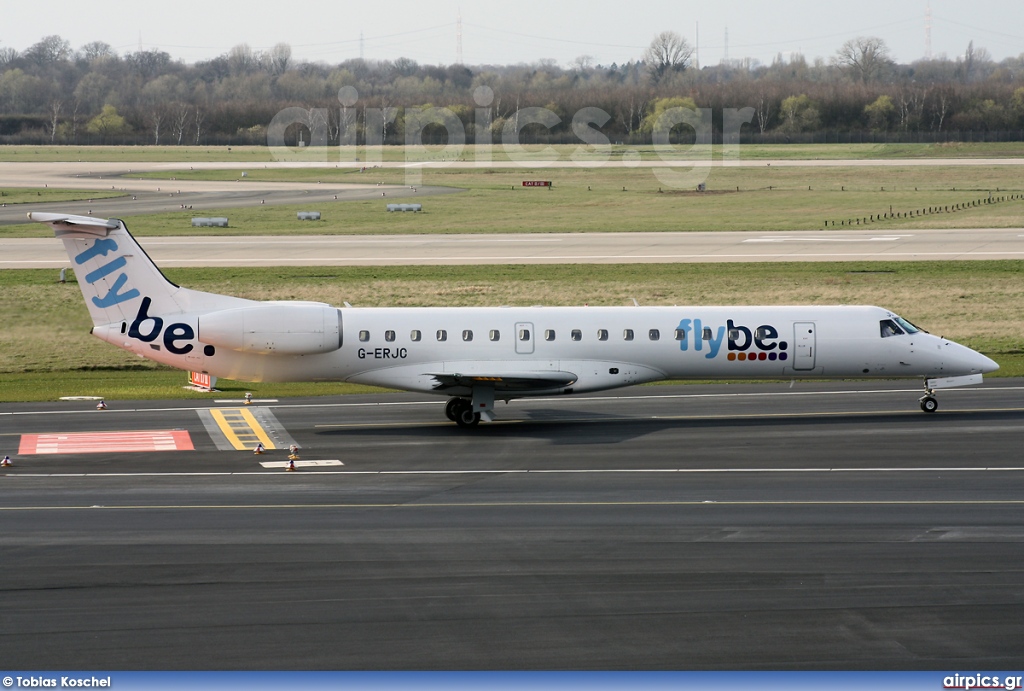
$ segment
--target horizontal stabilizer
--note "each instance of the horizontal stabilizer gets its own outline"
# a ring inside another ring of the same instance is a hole
[[[48,224],[54,229],[55,237],[65,237],[71,234],[93,237],[104,237],[111,231],[116,230],[120,223],[116,220],[100,219],[87,216],[42,212],[28,212],[28,217],[31,221]]]

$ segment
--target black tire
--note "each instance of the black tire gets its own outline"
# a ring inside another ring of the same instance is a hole
[[[931,396],[926,396],[920,399],[920,406],[922,410],[927,413],[933,413],[937,411],[938,407],[937,399]]]
[[[470,405],[467,401],[464,407],[459,408],[455,421],[458,426],[465,428],[476,426],[480,421],[480,415],[474,412]]]
[[[446,403],[445,410],[445,414],[448,419],[453,422],[457,422],[457,412],[460,406],[464,405],[465,403],[464,399],[456,398],[452,398]]]

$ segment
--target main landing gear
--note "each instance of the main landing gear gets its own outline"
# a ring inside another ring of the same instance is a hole
[[[926,381],[925,388],[925,395],[919,399],[920,406],[922,411],[928,413],[933,413],[937,411],[938,407],[938,403],[933,389],[929,388]]]
[[[445,413],[449,420],[454,422],[461,427],[471,427],[476,425],[480,422],[481,414],[474,412],[471,401],[463,398],[451,398],[447,403],[445,407]]]

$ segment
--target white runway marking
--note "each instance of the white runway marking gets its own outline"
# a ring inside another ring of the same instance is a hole
[[[340,466],[345,465],[342,461],[335,459],[319,460],[295,461],[293,465],[297,468],[323,467]],[[264,468],[269,469],[282,469],[289,466],[290,461],[264,461],[259,464]]]
[[[635,474],[698,475],[702,474],[717,475],[754,474],[764,475],[787,474],[858,474],[881,473],[931,473],[943,472],[963,474],[968,473],[1013,473],[1024,472],[1024,467],[1009,466],[1005,467],[930,467],[812,468],[682,468],[552,469],[525,469],[403,470],[342,470],[334,471],[316,470],[304,474],[363,476],[442,476],[505,475],[618,475]],[[7,479],[28,478],[93,478],[156,477],[201,477],[224,476],[283,477],[278,473],[269,473],[257,471],[223,471],[219,472],[146,472],[130,473],[122,472],[100,473],[20,473],[7,475]],[[270,467],[276,470],[285,467],[285,462]],[[0,511],[10,508],[18,507],[0,507]]]
[[[582,396],[570,398],[557,397],[516,399],[510,405],[534,404],[541,403],[553,405],[583,405],[589,402],[623,401],[656,399],[667,400],[730,398],[755,398],[805,396],[843,396],[877,394],[890,395],[894,394],[923,393],[919,385],[913,388],[899,389],[847,390],[831,391],[797,391],[673,394]],[[290,403],[265,406],[269,408],[329,408],[431,406],[441,406],[446,399],[440,396],[432,400],[337,403]],[[164,407],[109,409],[101,413],[106,417],[111,417],[119,413],[155,412],[186,412],[190,414],[199,409],[208,409],[208,404],[195,407]],[[86,414],[98,415],[92,408],[79,410],[12,411],[0,412],[0,416]],[[942,395],[980,394],[1024,390],[1024,386],[1006,386],[1001,387],[943,390]]]

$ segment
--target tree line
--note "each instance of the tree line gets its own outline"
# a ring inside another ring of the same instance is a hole
[[[496,133],[524,107],[546,107],[561,119],[553,128],[533,128],[534,137],[572,137],[572,115],[583,108],[599,108],[611,116],[600,129],[611,141],[648,142],[653,119],[671,105],[712,109],[715,131],[720,131],[723,109],[752,107],[754,114],[744,134],[794,136],[818,131],[892,133],[1000,132],[1004,138],[1024,139],[1024,55],[995,62],[985,49],[969,44],[962,55],[897,64],[882,39],[861,36],[845,42],[830,59],[808,60],[802,55],[777,56],[770,65],[747,59],[700,66],[694,64],[692,47],[674,31],[656,35],[645,53],[629,63],[601,65],[585,54],[563,68],[550,59],[518,65],[422,65],[408,58],[380,61],[351,59],[335,64],[295,61],[287,43],[260,52],[242,44],[211,60],[186,64],[157,49],[118,54],[108,43],[93,42],[74,50],[61,36],[49,36],[22,52],[0,45],[0,143],[115,143],[156,144],[266,143],[266,129],[276,113],[288,107],[327,109],[331,144],[342,139],[345,117],[354,123],[357,141],[363,141],[366,109],[445,107],[463,121],[469,142],[476,137],[479,86],[489,87],[489,127]],[[385,125],[385,143],[404,142],[401,117]]]

